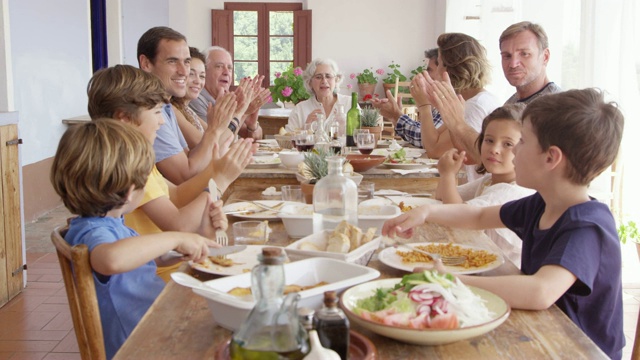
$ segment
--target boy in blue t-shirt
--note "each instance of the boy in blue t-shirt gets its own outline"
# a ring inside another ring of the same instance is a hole
[[[385,223],[382,231],[383,235],[410,237],[414,227],[427,221],[460,228],[481,229],[508,227],[523,240],[522,257],[522,275],[486,277],[458,276],[464,283],[489,290],[505,299],[515,309],[542,310],[556,304],[612,359],[620,359],[625,342],[622,324],[621,252],[614,219],[607,206],[588,196],[587,191],[589,183],[613,162],[618,152],[623,131],[623,116],[614,103],[605,103],[603,93],[594,89],[568,91],[538,98],[528,105],[523,114],[522,137],[515,150],[516,184],[538,191],[534,195],[499,206],[479,208],[468,205],[427,205],[413,210]],[[445,271],[441,263],[435,266],[441,271]]]
[[[156,274],[156,264],[162,261],[158,258],[172,249],[182,253],[183,257],[164,261],[173,263],[185,260],[202,261],[208,254],[208,247],[220,246],[213,241],[194,233],[165,232],[141,236],[124,225],[123,214],[134,210],[142,198],[145,184],[154,164],[154,153],[150,142],[136,128],[115,120],[102,119],[70,127],[61,138],[51,170],[51,182],[67,208],[79,217],[72,219],[65,240],[71,245],[86,244],[90,252],[90,261],[94,277],[107,358],[112,358],[164,287],[164,283]],[[217,219],[222,202],[214,203],[209,199],[207,206],[210,211],[203,213],[202,221],[207,236],[214,235],[213,221]]]

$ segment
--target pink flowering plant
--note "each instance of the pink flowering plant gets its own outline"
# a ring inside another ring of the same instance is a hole
[[[301,101],[308,99],[310,96],[306,90],[304,85],[304,81],[302,76],[303,70],[299,67],[295,68],[291,67],[282,73],[276,72],[275,75],[274,85],[270,87],[271,95],[273,101],[290,102],[296,104]]]
[[[372,68],[368,69],[366,69],[361,73],[357,73],[359,74],[352,73],[350,76],[351,79],[357,78],[357,83],[360,84],[377,84],[378,80],[378,79],[375,75],[372,70]],[[375,71],[379,75],[385,74],[383,69],[379,69]]]

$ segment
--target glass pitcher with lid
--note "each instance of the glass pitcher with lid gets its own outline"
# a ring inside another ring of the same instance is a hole
[[[252,269],[252,291],[256,304],[238,330],[233,336],[230,351],[231,359],[302,359],[309,350],[307,340],[306,331],[299,322],[297,313],[298,293],[291,293],[283,297],[285,281],[283,264],[285,256],[281,248],[264,247],[258,256],[259,264]]]

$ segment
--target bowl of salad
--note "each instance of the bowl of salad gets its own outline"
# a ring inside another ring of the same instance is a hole
[[[422,273],[407,274],[402,278],[381,279],[361,284],[348,289],[341,296],[341,306],[351,321],[375,333],[403,342],[420,345],[441,345],[463,340],[482,335],[496,328],[506,320],[510,313],[510,307],[502,298],[488,291],[478,288],[465,286],[450,274],[440,274],[435,271],[426,271]]]

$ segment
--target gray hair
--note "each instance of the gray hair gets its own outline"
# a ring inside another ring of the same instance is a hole
[[[233,59],[233,58],[230,52],[226,49],[220,46],[211,46],[202,51],[202,53],[205,57],[205,66],[207,65],[209,61],[210,53],[213,51],[222,51],[228,54],[231,59]]]
[[[330,59],[326,59],[316,58],[312,62],[308,64],[302,75],[304,83],[305,88],[309,94],[314,94],[313,90],[310,84],[315,72],[318,65],[329,65],[334,73],[335,75],[335,84],[334,93],[338,91],[340,85],[343,79],[343,75],[340,72],[337,64],[334,60]]]

